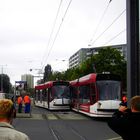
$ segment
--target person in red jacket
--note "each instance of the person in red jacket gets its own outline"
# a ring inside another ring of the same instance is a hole
[[[26,94],[24,97],[25,110],[25,113],[30,113],[30,110],[31,100],[29,96],[29,94]]]
[[[22,111],[22,107],[23,99],[21,95],[17,98],[18,108],[18,113],[21,113]]]

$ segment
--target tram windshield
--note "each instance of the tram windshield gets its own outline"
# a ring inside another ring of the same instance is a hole
[[[52,92],[54,96],[54,98],[60,99],[63,98],[69,99],[70,97],[70,91],[68,86],[62,85],[57,85],[52,87]]]
[[[99,94],[99,100],[120,100],[121,96],[121,85],[120,81],[115,81],[107,80],[103,81],[105,80],[101,81],[97,81],[97,87]]]

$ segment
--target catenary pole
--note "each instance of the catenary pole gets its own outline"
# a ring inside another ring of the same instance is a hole
[[[126,15],[127,23],[127,90],[128,100],[132,97],[136,95],[140,95],[139,86],[139,81],[140,77],[139,70],[139,0],[126,0],[126,5],[127,17]]]

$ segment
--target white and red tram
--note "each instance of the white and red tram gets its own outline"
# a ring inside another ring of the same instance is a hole
[[[70,109],[70,97],[69,82],[65,81],[48,81],[48,82],[35,86],[35,97],[34,99],[35,105],[41,107],[46,108],[50,110],[65,110]]]
[[[121,80],[120,76],[115,75],[111,74],[101,74],[91,73],[91,74],[84,76],[78,79],[74,80],[70,82],[71,100],[71,106],[72,110],[85,114],[92,117],[111,117],[114,111],[118,109],[121,102],[122,97],[121,84]]]

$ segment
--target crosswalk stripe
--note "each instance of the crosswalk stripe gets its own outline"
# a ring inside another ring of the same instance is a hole
[[[61,113],[63,114],[59,113],[61,114],[49,113],[44,114],[34,113],[30,114],[32,115],[28,114],[20,113],[22,114],[18,114],[17,117],[17,118],[32,119],[38,119],[42,120],[43,119],[52,120],[56,120],[60,119],[65,120],[88,120],[88,118],[81,115],[75,114],[65,114]]]
[[[48,120],[57,120],[59,118],[57,117],[53,114],[47,114],[46,117]]]

